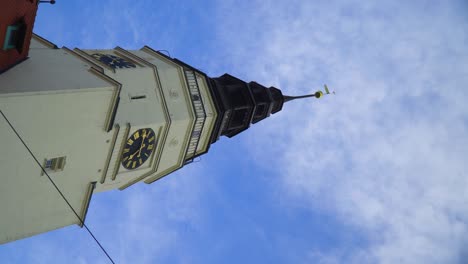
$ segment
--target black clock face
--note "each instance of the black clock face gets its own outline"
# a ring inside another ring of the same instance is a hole
[[[140,129],[133,133],[127,140],[123,151],[122,158],[122,166],[129,170],[135,169],[139,167],[148,160],[152,153],[156,147],[156,141],[155,134],[153,130],[149,128]]]
[[[98,60],[105,64],[114,69],[119,68],[136,68],[135,64],[117,56],[109,54],[104,54],[96,53],[91,55]]]

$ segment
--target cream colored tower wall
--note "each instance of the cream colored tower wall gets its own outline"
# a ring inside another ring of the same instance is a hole
[[[115,123],[120,125],[122,129],[118,132],[121,134],[126,133],[125,128],[128,123],[130,127],[126,137],[119,137],[118,147],[114,148],[113,154],[116,158],[118,168],[115,178],[115,182],[110,182],[108,177],[106,177],[106,185],[111,188],[120,187],[121,185],[147,174],[153,171],[160,157],[154,154],[147,162],[137,169],[133,170],[127,170],[121,165],[120,158],[122,154],[122,150],[121,146],[125,144],[127,137],[139,129],[144,128],[150,128],[154,130],[157,135],[159,135],[158,142],[163,140],[169,126],[167,117],[165,115],[165,108],[158,83],[152,68],[139,68],[137,69],[126,69],[118,70],[114,73],[107,71],[105,73],[122,84],[122,88],[120,96],[121,100],[116,114]],[[157,143],[154,153],[160,153],[163,146]],[[130,98],[134,96],[144,96],[147,98],[133,100]],[[109,188],[102,188],[98,184],[97,192]],[[109,170],[108,174],[113,172]],[[161,129],[162,133],[158,133]]]
[[[106,183],[97,186],[97,191],[107,190],[117,187],[124,188],[145,178],[149,175],[165,175],[183,166],[187,146],[194,123],[194,114],[183,74],[182,68],[175,64],[162,58],[156,58],[150,61],[157,69],[156,79],[152,68],[139,63],[137,59],[143,56],[148,57],[147,53],[137,51],[127,54],[121,49],[114,50],[88,50],[82,51],[90,55],[96,53],[117,55],[137,64],[136,68],[113,69],[104,67],[105,74],[122,84],[121,97],[121,102],[114,122],[124,128],[127,123],[131,125],[129,135],[140,128],[150,127],[159,135],[157,149],[152,162],[148,162],[136,170],[127,170],[120,163],[115,181],[110,182],[106,176]],[[117,162],[121,154],[121,148],[115,148],[113,155],[117,155]],[[146,99],[131,100],[131,97],[145,95]],[[164,111],[164,107],[168,114],[168,120],[164,120]],[[162,132],[158,134],[159,128],[163,128]],[[121,129],[120,134],[125,131]],[[158,148],[163,150],[158,152]],[[152,167],[157,164],[157,168]]]
[[[122,189],[142,180],[149,183],[183,166],[195,122],[195,114],[183,68],[169,59],[147,48],[129,52],[119,48],[112,50],[91,50],[87,51],[63,49],[55,49],[55,45],[36,35],[32,39],[29,59],[0,75],[0,108],[12,122],[43,166],[48,158],[66,157],[66,163],[63,171],[49,173],[81,218],[85,217],[91,195],[92,183],[96,182],[95,192],[118,188]],[[73,224],[79,224],[79,220],[68,207],[45,175],[41,175],[41,170],[0,115],[0,169],[2,167],[0,192],[0,243],[25,237]],[[121,165],[123,147],[129,135],[141,128],[152,128],[156,134],[158,143],[152,157],[138,169],[128,170]],[[216,111],[205,78],[197,73],[197,80],[207,116],[196,152],[201,153],[207,149],[216,116]],[[113,54],[134,62],[138,67],[125,69],[112,69],[93,58],[91,54],[95,52]],[[120,103],[116,109],[116,97],[120,95]],[[111,122],[115,108],[115,121]]]
[[[90,69],[90,65],[64,50],[52,49],[53,44],[48,45],[33,38],[30,53],[31,58],[0,75],[0,108],[13,125],[42,165],[48,159],[59,157],[67,157],[63,171],[49,173],[51,177],[80,216],[84,218],[91,193],[91,183],[97,181],[104,165],[106,155],[111,147],[109,143],[111,135],[105,131],[119,88],[97,71]],[[79,224],[79,220],[70,209],[46,176],[41,174],[41,169],[25,148],[4,119],[0,116],[0,167],[2,171],[0,175],[0,243],[6,242],[44,232],[72,224]]]
[[[41,37],[38,36],[33,34],[33,36],[30,43],[30,51],[34,49],[52,49],[53,44],[51,43],[47,43],[43,42],[46,40],[42,40]]]
[[[154,155],[162,152],[163,144],[157,144],[154,152],[151,158],[138,168],[134,170],[128,170],[122,166],[121,161],[122,151],[128,137],[140,128],[151,128],[159,136],[158,141],[164,141],[165,136],[169,127],[168,111],[164,101],[158,76],[153,68],[140,65],[136,68],[112,69],[104,67],[98,60],[96,63],[102,66],[106,75],[119,82],[122,86],[120,94],[120,103],[116,115],[114,124],[119,125],[120,129],[117,133],[114,128],[112,132],[118,134],[111,156],[108,169],[105,176],[103,175],[104,182],[100,181],[95,188],[97,192],[118,188],[128,182],[137,179],[154,171],[159,163],[160,155]],[[111,54],[122,57],[122,55],[113,50],[85,50],[84,53],[91,55],[94,53]],[[132,97],[140,97],[144,95],[144,98],[138,99],[132,99]],[[91,56],[87,58],[93,60]]]
[[[63,172],[50,172],[51,177],[80,216],[84,217],[88,200],[88,190],[90,183],[98,180],[109,148],[109,134],[104,131],[105,118],[115,91],[115,87],[105,87],[103,82],[103,87],[76,90],[43,92],[44,93],[1,94],[0,99],[1,109],[13,125],[42,165],[45,159],[66,156],[66,162]],[[41,174],[41,170],[2,117],[0,121],[0,145],[2,149],[0,153],[1,182],[0,187],[0,243],[40,233],[79,222],[46,176]],[[0,88],[4,84],[0,81]],[[95,77],[90,74],[89,78]]]
[[[92,87],[98,87],[102,86],[103,81],[98,78],[89,78],[89,71],[90,65],[76,59],[66,51],[55,49],[32,49],[29,55],[35,59],[29,59],[14,67],[0,76],[2,84],[0,88],[0,93],[19,93],[23,92],[60,90],[69,89],[80,89]]]
[[[186,151],[191,132],[194,124],[195,116],[182,68],[178,65],[160,55],[147,51],[142,50],[131,52],[137,56],[143,58],[157,67],[158,75],[160,79],[164,97],[165,97],[171,121],[171,125],[164,146],[164,150],[162,154],[160,163],[157,171],[147,178],[160,178],[161,177],[183,166]]]

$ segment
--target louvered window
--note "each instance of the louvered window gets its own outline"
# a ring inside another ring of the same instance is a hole
[[[49,173],[50,172],[56,172],[61,171],[64,169],[66,162],[66,156],[61,156],[63,157],[58,157],[49,159],[45,159],[43,166],[44,170]]]

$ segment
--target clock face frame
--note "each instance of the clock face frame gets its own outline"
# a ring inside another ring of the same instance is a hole
[[[154,131],[150,128],[144,128],[136,131],[128,138],[124,147],[122,155],[122,159],[121,163],[123,167],[129,170],[137,169],[148,160],[151,156],[156,147],[156,137]]]
[[[115,55],[107,54],[95,53],[91,55],[91,56],[110,67],[113,69],[120,68],[120,69],[125,68],[136,68],[135,64],[129,61]]]

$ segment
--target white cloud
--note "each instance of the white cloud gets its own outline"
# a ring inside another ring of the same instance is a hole
[[[265,148],[256,148],[252,154],[260,164],[277,164],[282,175],[277,183],[287,190],[294,202],[299,200],[312,210],[323,210],[333,212],[344,222],[357,226],[371,241],[361,253],[321,257],[323,263],[334,263],[336,259],[356,258],[356,262],[405,263],[447,263],[462,262],[466,254],[468,231],[468,180],[466,160],[468,153],[468,91],[462,87],[468,85],[467,16],[459,10],[465,4],[455,2],[433,3],[421,1],[417,3],[374,3],[360,1],[328,4],[306,1],[255,1],[251,4],[226,3],[221,9],[226,11],[234,9],[244,17],[225,17],[218,29],[230,53],[226,55],[238,71],[233,74],[269,85],[277,85],[289,94],[312,92],[324,82],[337,91],[337,95],[318,101],[296,102],[285,104],[283,112],[255,128],[249,144],[271,146],[269,158],[262,154]]]

